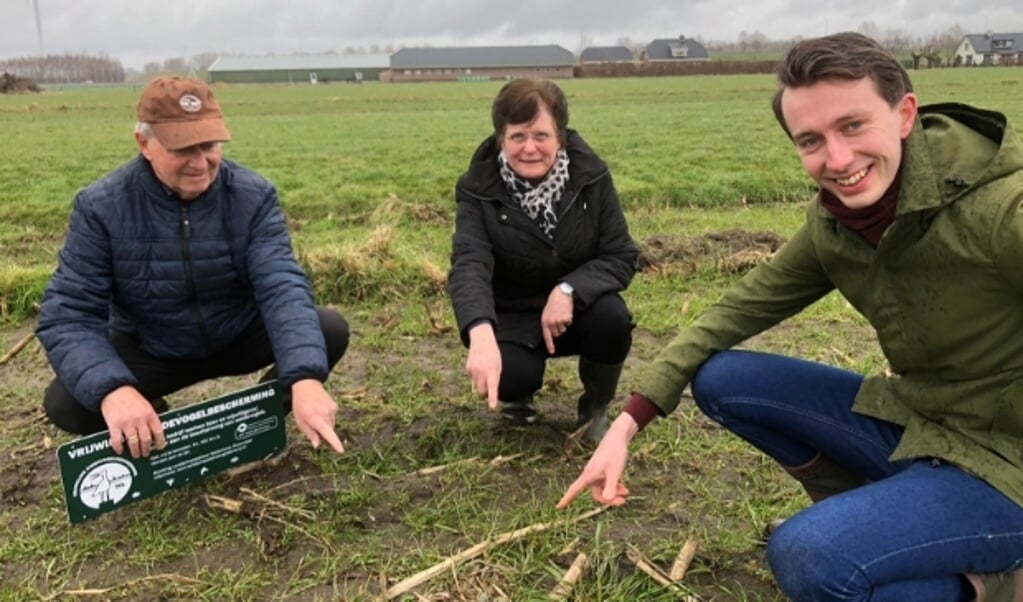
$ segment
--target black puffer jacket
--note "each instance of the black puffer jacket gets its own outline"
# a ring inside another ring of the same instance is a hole
[[[608,167],[573,129],[568,131],[567,144],[570,179],[559,204],[559,219],[553,240],[549,239],[511,197],[499,175],[497,159],[499,149],[493,136],[485,140],[474,153],[468,171],[460,177],[456,187],[457,210],[448,286],[463,343],[468,344],[467,328],[485,319],[493,323],[498,341],[512,341],[532,348],[542,343],[540,316],[551,290],[563,280],[573,286],[576,309],[583,309],[602,295],[619,293],[628,286],[635,272],[638,250],[629,232]]]

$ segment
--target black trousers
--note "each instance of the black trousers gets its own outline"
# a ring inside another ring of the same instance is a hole
[[[549,354],[543,341],[535,349],[509,342],[498,342],[502,358],[502,370],[498,390],[499,399],[505,401],[516,400],[531,395],[542,386],[547,358],[578,355],[596,363],[611,365],[623,363],[631,348],[633,323],[632,317],[620,295],[609,294],[597,299],[584,311],[575,310],[572,324],[563,335],[554,339],[555,354]]]
[[[110,340],[118,354],[139,381],[138,389],[142,395],[152,402],[164,396],[199,382],[219,377],[247,374],[270,366],[274,361],[272,347],[262,319],[256,319],[230,346],[210,357],[199,359],[165,359],[152,356],[141,349],[138,340],[120,333],[112,333]],[[101,413],[92,411],[76,401],[60,380],[56,377],[45,390],[43,405],[46,415],[55,426],[69,433],[84,435],[106,430],[107,426]],[[317,305],[316,310],[325,340],[329,369],[333,368],[346,351],[350,336],[348,324],[336,310]],[[271,379],[276,373],[272,370],[267,374]]]

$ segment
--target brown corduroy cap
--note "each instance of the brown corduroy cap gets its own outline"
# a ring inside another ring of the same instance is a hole
[[[155,136],[161,145],[170,150],[177,150],[205,142],[229,141],[231,137],[223,120],[222,112],[209,86],[200,80],[177,77],[157,77],[148,83],[144,89],[137,105],[137,117],[139,121],[149,123]]]

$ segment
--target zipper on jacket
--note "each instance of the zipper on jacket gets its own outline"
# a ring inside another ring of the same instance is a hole
[[[190,254],[191,225],[187,205],[183,203],[181,207],[182,238],[181,242],[182,250],[182,259],[188,293],[188,301],[192,309],[192,313],[199,328],[204,348],[208,355],[212,350],[209,335],[199,307],[197,291],[194,279]]]

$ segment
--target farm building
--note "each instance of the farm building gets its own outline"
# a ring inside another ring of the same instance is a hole
[[[208,69],[208,78],[211,83],[318,83],[380,80],[380,74],[388,69],[389,56],[382,54],[369,55],[293,55],[271,56],[227,56],[218,58]]]
[[[580,60],[583,64],[592,63],[602,63],[625,62],[634,60],[633,54],[631,50],[625,46],[604,46],[602,47],[589,47],[583,50],[580,56]]]
[[[454,81],[503,80],[521,77],[573,78],[574,54],[558,45],[538,46],[470,47],[403,48],[390,57],[391,81],[397,82],[426,81]]]
[[[646,60],[653,61],[704,61],[709,60],[709,54],[705,47],[695,39],[679,36],[678,38],[656,39],[652,41],[646,46],[645,55]]]
[[[989,32],[982,34],[966,34],[956,49],[955,54],[955,64],[964,66],[979,65],[991,65],[1008,63],[1013,64],[1023,64],[1023,33],[993,33]]]

